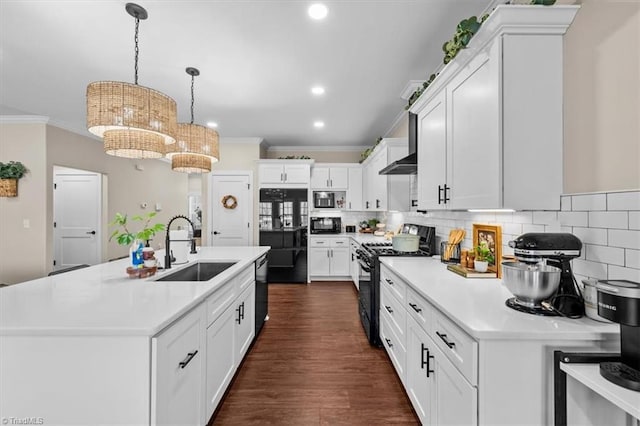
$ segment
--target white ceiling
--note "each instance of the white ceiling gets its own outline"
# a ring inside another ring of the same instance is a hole
[[[183,70],[188,66],[197,67],[202,74],[195,81],[195,123],[202,124],[211,121],[218,122],[221,137],[262,137],[272,146],[367,146],[385,134],[397,120],[406,102],[399,97],[409,80],[424,80],[441,64],[443,43],[453,35],[457,23],[464,18],[482,13],[493,0],[355,0],[325,1],[330,13],[324,21],[312,21],[306,13],[313,1],[293,0],[159,1],[139,0],[139,4],[148,11],[149,19],[140,22],[139,84],[162,91],[177,100],[179,121],[190,121],[190,77]],[[125,1],[0,0],[0,113],[26,113],[49,116],[54,124],[86,135],[85,89],[89,82],[99,80],[134,81],[134,19],[124,11]],[[326,87],[326,94],[319,98],[309,93],[313,84]],[[315,129],[312,123],[317,120],[325,121],[325,129]]]

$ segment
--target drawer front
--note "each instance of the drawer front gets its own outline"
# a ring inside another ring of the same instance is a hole
[[[402,341],[402,345],[406,348],[406,311],[401,303],[397,301],[397,299],[391,295],[391,290],[382,285],[381,289],[380,310],[386,312],[389,318],[390,324],[396,334]],[[383,313],[380,314],[382,317]]]
[[[232,279],[214,292],[213,294],[208,297],[206,302],[207,316],[207,326],[211,325],[224,311],[236,297],[238,293],[235,280]]]
[[[381,269],[380,278],[380,288],[385,287],[390,290],[390,293],[403,305],[406,299],[407,284],[390,271],[386,266],[382,265]]]
[[[332,238],[331,241],[331,247],[337,248],[338,247],[349,247],[349,238],[347,237],[341,237],[339,238]]]
[[[472,385],[477,385],[478,381],[477,377],[478,355],[478,344],[474,339],[438,311],[434,311],[433,316],[433,326],[431,336],[435,343],[445,355]]]
[[[239,286],[239,292],[241,292],[251,284],[255,279],[255,269],[253,265],[248,267],[232,280],[234,284]]]
[[[432,317],[434,309],[430,303],[429,303],[414,290],[408,286],[405,307],[409,316],[413,317],[427,334],[431,333],[432,327]]]
[[[400,343],[400,339],[396,336],[390,323],[389,316],[382,312],[380,318],[380,336],[382,343],[390,358],[395,369],[403,384],[405,383],[406,377],[406,348]]]
[[[309,245],[312,247],[330,247],[331,245],[331,239],[329,238],[325,238],[311,237],[309,240]]]

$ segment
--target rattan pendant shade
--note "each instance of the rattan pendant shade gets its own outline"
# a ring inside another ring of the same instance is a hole
[[[138,85],[138,29],[140,19],[146,19],[148,15],[145,9],[133,3],[126,3],[126,10],[135,20],[135,84],[111,81],[101,81],[90,83],[86,90],[87,112],[87,127],[90,132],[104,139],[104,149],[107,154],[129,158],[160,158],[164,156],[166,145],[175,143],[177,128],[177,109],[176,102],[168,96],[156,90]]]
[[[210,128],[193,123],[194,87],[194,77],[199,75],[199,71],[194,68],[190,67],[185,70],[192,77],[191,90],[192,101],[191,102],[191,123],[178,123],[177,128],[177,136],[176,143],[166,147],[166,156],[172,160],[172,170],[180,172],[191,173],[207,173],[211,171],[212,164],[219,161],[219,136],[218,132]]]

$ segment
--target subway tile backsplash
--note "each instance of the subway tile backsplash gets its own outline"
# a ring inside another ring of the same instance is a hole
[[[451,229],[462,227],[467,231],[467,236],[462,244],[466,249],[472,246],[472,223],[499,224],[502,228],[503,255],[513,255],[513,250],[507,246],[508,242],[524,232],[570,232],[577,236],[583,243],[582,257],[573,261],[573,271],[579,281],[586,278],[611,279],[626,279],[640,282],[640,190],[603,193],[567,195],[561,196],[561,211],[521,211],[513,213],[481,213],[441,211],[435,211],[424,214],[413,212],[391,214],[380,220],[386,220],[390,229],[404,222],[435,226],[438,239],[447,239]]]

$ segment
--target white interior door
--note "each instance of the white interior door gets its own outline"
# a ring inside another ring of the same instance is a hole
[[[211,246],[248,246],[251,242],[252,229],[251,222],[253,207],[253,194],[251,186],[252,176],[250,172],[240,172],[234,173],[226,172],[214,173],[211,176],[210,218],[211,216],[210,237]]]
[[[53,194],[54,212],[54,270],[62,269],[73,266],[83,264],[95,265],[101,262],[101,178],[100,174],[92,172],[58,167],[54,167],[54,190]]]

